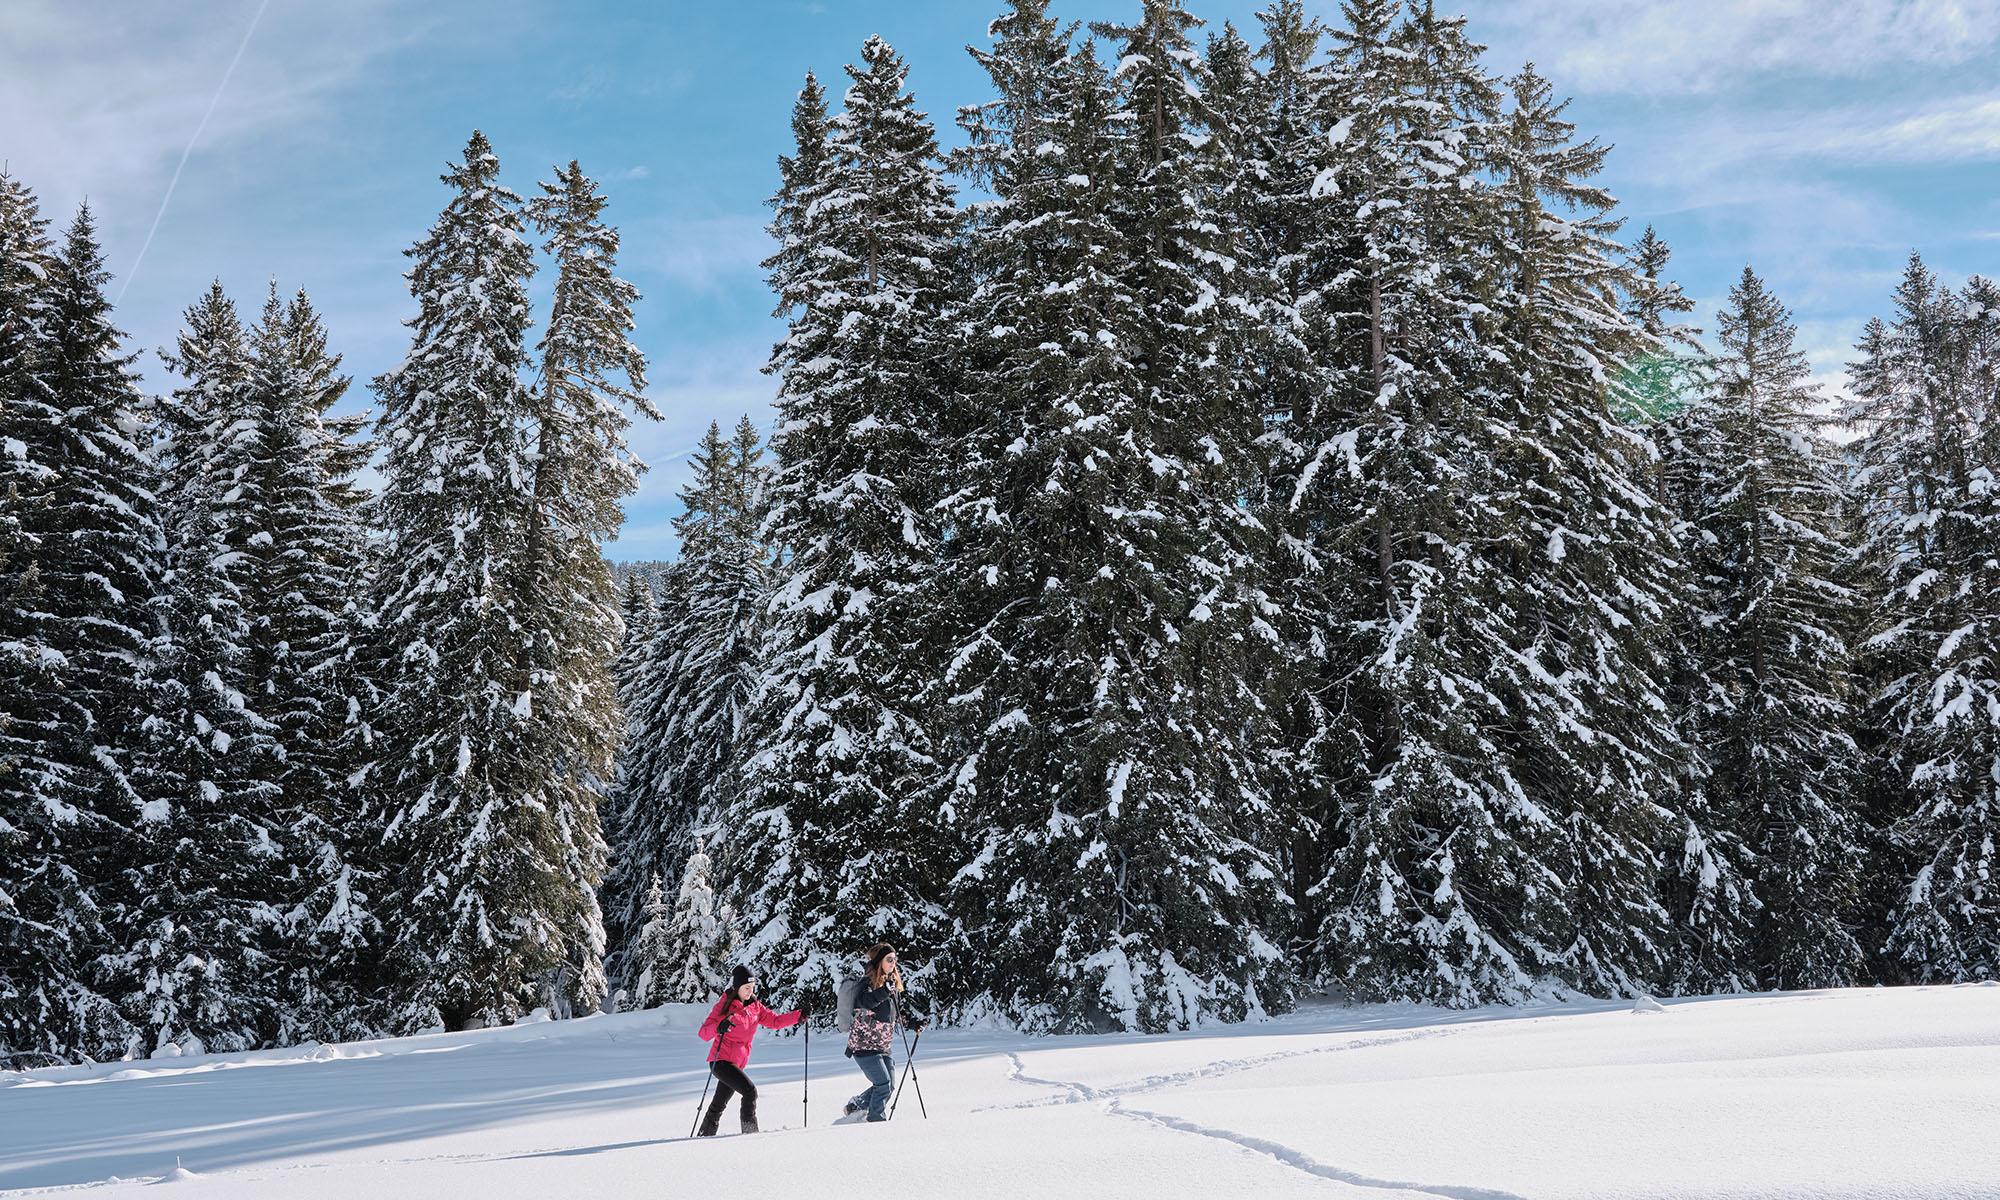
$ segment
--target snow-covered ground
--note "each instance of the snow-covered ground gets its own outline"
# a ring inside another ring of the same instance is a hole
[[[692,1008],[329,1047],[0,1075],[0,1193],[89,1185],[93,1200],[167,1182],[189,1200],[598,1196],[959,1197],[1450,1197],[1458,1200],[1797,1197],[2000,1198],[2000,984],[1787,994],[1667,1002],[1662,1012],[1634,1012],[1631,1003],[1451,1013],[1402,1007],[1319,1007],[1271,1022],[1174,1036],[1033,1039],[983,1030],[927,1034],[917,1064],[928,1120],[909,1089],[891,1125],[827,1127],[860,1079],[827,1032],[813,1038],[811,1130],[801,1124],[801,1037],[762,1033],[754,1060],[766,1134],[687,1141],[703,1073]]]

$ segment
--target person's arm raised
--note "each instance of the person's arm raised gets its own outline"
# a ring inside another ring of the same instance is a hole
[[[766,1028],[777,1029],[787,1028],[798,1023],[806,1012],[803,1006],[788,1013],[779,1014],[759,1004],[758,1023]]]

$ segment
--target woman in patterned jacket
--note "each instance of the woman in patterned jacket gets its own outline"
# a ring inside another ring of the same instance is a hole
[[[888,943],[879,943],[869,948],[864,957],[864,969],[840,984],[837,1021],[849,1030],[846,1051],[869,1081],[870,1087],[848,1101],[844,1112],[849,1115],[866,1110],[868,1122],[886,1120],[885,1107],[891,1095],[894,1070],[893,1052],[896,1027],[901,1025],[920,1032],[924,1023],[909,1014],[896,951]]]

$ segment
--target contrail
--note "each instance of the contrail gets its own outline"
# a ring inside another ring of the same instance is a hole
[[[132,267],[126,275],[114,304],[121,304],[149,249],[193,150],[213,113],[271,0],[262,0],[219,84],[181,157],[167,188],[153,222]]]

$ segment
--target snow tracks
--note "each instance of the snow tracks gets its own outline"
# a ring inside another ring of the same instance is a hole
[[[1444,1036],[1457,1030],[1441,1028],[1427,1028],[1378,1037],[1350,1039],[1336,1044],[1211,1062],[1201,1066],[1104,1087],[1073,1080],[1053,1079],[1030,1074],[1020,1053],[1008,1051],[1008,1079],[1026,1085],[1059,1089],[1062,1094],[974,1110],[987,1111],[1078,1104],[1091,1105],[1106,1115],[1147,1123],[1165,1129],[1225,1142],[1311,1176],[1351,1188],[1387,1194],[1439,1197],[1443,1200],[1524,1200],[1513,1193],[1485,1188],[1381,1179],[1321,1162],[1299,1150],[1271,1140],[1205,1125],[1168,1113],[1133,1107],[1127,1098],[1221,1078],[1277,1063]]]

